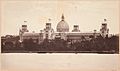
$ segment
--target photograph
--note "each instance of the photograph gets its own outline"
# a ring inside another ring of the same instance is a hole
[[[120,71],[120,56],[119,45],[120,15],[120,0],[0,0],[0,38],[1,45],[0,49],[1,53],[0,54],[0,71]]]
[[[110,2],[110,6],[109,4],[108,6],[109,2],[105,2],[99,1],[94,4],[94,2],[84,1],[66,1],[68,2],[60,1],[56,1],[52,0],[54,1],[29,1],[31,2],[23,1],[6,1],[2,3],[1,14],[2,14],[1,18],[2,22],[1,27],[2,32],[1,33],[1,52],[4,53],[88,53],[109,54],[119,54],[119,16],[118,10],[119,10],[116,4],[118,2],[114,1],[115,3]]]

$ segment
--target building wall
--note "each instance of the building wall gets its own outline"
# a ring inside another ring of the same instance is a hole
[[[43,41],[43,33],[24,33],[22,37],[24,42],[24,40],[33,39],[33,41],[40,43]]]

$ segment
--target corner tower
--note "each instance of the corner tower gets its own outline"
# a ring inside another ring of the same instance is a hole
[[[109,29],[107,27],[107,20],[105,19],[104,18],[104,22],[103,22],[100,30],[101,34],[101,35],[104,39],[109,33]]]

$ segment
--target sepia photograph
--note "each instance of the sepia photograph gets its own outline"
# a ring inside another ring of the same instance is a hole
[[[5,5],[3,2],[2,11],[2,22],[1,26],[2,30],[1,35],[1,52],[4,53],[88,53],[109,54],[118,54],[119,52],[119,23],[118,10],[117,5],[105,5],[105,3],[101,3],[100,1],[98,5],[96,4],[91,6],[90,4],[94,3],[92,2],[84,2],[78,1],[78,3],[69,1],[65,3],[61,3],[56,1],[41,1],[36,2],[32,1],[28,2],[22,2],[16,1],[18,2],[10,1],[6,1]],[[88,3],[87,5],[84,5],[84,3]]]
[[[21,70],[25,68],[26,70],[33,71],[48,71],[46,68],[50,69],[49,71],[119,71],[120,69],[120,65],[118,61],[119,57],[119,35],[120,13],[120,1],[118,0],[1,0],[0,3],[0,18],[1,22],[0,22],[1,44],[1,58],[2,56],[1,62],[3,70],[4,71],[16,71],[14,68],[18,71],[23,71]]]

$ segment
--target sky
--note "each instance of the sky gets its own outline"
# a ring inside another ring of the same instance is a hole
[[[81,32],[90,32],[94,30],[95,28],[98,32],[99,31],[101,27],[101,23],[103,23],[103,19],[107,19],[108,26],[109,30],[110,33],[117,34],[119,33],[119,14],[120,10],[119,9],[119,4],[120,4],[119,0],[106,0],[102,1],[94,0],[84,0],[86,1],[80,0],[81,1],[77,0],[74,1],[70,0],[69,1],[55,0],[48,1],[48,0],[43,1],[39,0],[29,0],[31,1],[25,0],[14,0],[8,1],[10,0],[5,0],[1,2],[1,35],[5,35],[9,34],[14,35],[18,35],[19,33],[19,29],[22,27],[20,26],[24,24],[28,25],[28,29],[31,33],[32,31],[39,32],[44,28],[45,28],[45,24],[46,22],[50,22],[52,23],[52,27],[56,32],[56,27],[58,23],[61,19],[62,14],[64,14],[65,18],[65,20],[68,24],[70,28],[70,32],[73,28],[73,25],[79,25],[79,28]],[[27,21],[27,23],[24,23],[24,21]],[[51,19],[51,21],[47,20],[50,19]]]

